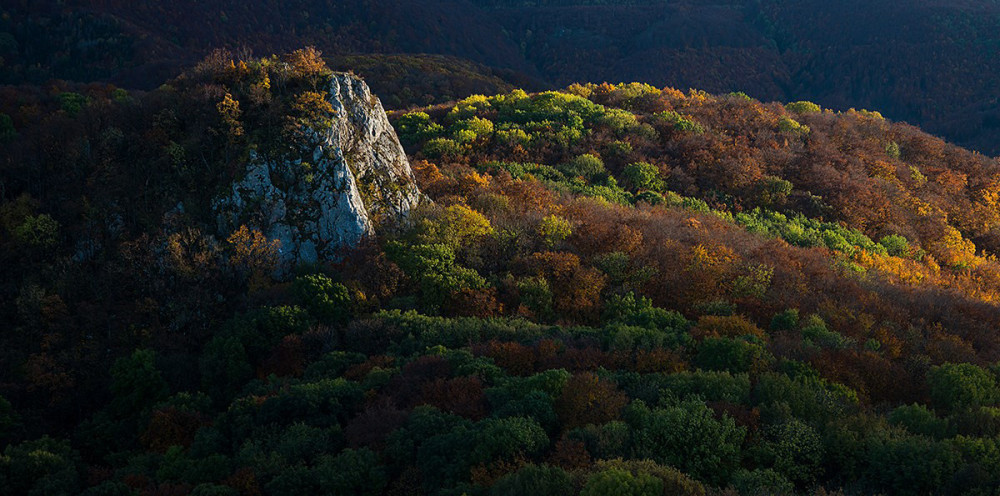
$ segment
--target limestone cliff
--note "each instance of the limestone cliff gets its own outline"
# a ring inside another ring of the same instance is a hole
[[[324,124],[306,129],[292,156],[276,160],[264,159],[264,155],[252,152],[243,177],[232,185],[230,191],[213,202],[220,230],[226,233],[242,223],[261,229],[267,236],[281,241],[281,261],[283,266],[337,259],[343,248],[357,243],[382,221],[404,217],[417,205],[421,197],[405,154],[379,100],[373,96],[365,82],[352,74],[334,73],[325,96],[334,111],[320,121]]]

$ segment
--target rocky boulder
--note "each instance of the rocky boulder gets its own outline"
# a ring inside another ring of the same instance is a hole
[[[306,129],[292,156],[276,160],[263,159],[265,154],[251,152],[243,177],[232,184],[227,193],[215,199],[213,206],[221,232],[230,232],[241,224],[251,225],[281,243],[280,258],[283,269],[296,264],[338,259],[344,248],[355,245],[382,222],[405,217],[419,203],[421,196],[406,156],[380,102],[359,77],[344,73],[334,73],[324,96],[334,110],[319,121],[325,124]]]

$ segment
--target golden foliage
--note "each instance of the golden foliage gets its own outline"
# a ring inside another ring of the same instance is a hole
[[[266,286],[270,273],[274,271],[278,263],[281,245],[280,240],[268,238],[258,230],[249,228],[245,225],[241,225],[227,240],[232,250],[230,261],[234,267],[249,274],[251,288],[258,289]]]
[[[322,53],[314,47],[310,46],[303,49],[297,50],[285,56],[285,62],[289,64],[293,72],[293,76],[303,77],[316,76],[328,70],[325,61],[321,58]]]
[[[244,131],[240,120],[241,112],[239,102],[233,98],[232,93],[226,92],[223,100],[217,103],[216,107],[224,123],[228,129],[228,135],[231,140],[243,135]]]

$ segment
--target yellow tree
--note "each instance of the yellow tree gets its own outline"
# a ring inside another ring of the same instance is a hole
[[[266,286],[270,279],[270,275],[276,268],[281,245],[280,240],[268,238],[258,230],[249,228],[245,225],[241,225],[227,240],[232,250],[230,261],[233,266],[249,276],[251,290],[259,289]]]

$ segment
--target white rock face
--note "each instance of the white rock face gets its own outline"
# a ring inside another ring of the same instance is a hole
[[[419,202],[421,197],[404,151],[378,99],[372,95],[364,81],[353,75],[337,73],[333,77],[326,97],[335,111],[329,116],[332,126],[307,131],[300,157],[279,161],[269,161],[252,152],[243,179],[231,185],[231,192],[214,200],[213,205],[221,233],[229,233],[242,224],[259,229],[270,238],[281,241],[280,256],[283,270],[296,264],[338,259],[345,247],[356,245],[363,237],[372,234],[374,224],[406,216]]]

